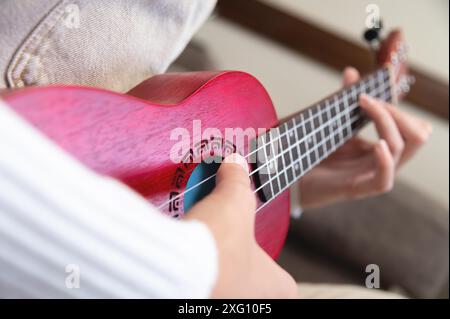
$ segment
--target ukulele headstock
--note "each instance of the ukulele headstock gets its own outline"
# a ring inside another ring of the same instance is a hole
[[[412,84],[414,84],[414,77],[409,74],[407,60],[407,55],[408,47],[400,30],[393,30],[380,44],[380,46],[376,56],[377,62],[380,66],[387,66],[390,70],[391,76],[391,80],[393,87],[393,93],[396,99],[400,99],[408,93]]]

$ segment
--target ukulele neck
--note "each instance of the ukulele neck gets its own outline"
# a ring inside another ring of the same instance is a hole
[[[359,95],[364,93],[390,103],[393,97],[391,87],[390,71],[388,67],[383,67],[370,74],[361,80],[343,89],[302,111],[280,125],[271,129],[253,141],[254,148],[257,148],[252,163],[256,163],[254,171],[259,195],[266,203],[280,194],[356,134],[369,120],[362,112],[358,102]]]

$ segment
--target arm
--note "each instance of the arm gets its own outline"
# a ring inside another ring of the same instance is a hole
[[[212,296],[219,298],[292,298],[297,297],[297,285],[292,277],[284,270],[269,256],[262,250],[255,240],[254,229],[256,203],[255,196],[250,187],[250,180],[248,176],[248,164],[242,156],[233,153],[225,159],[217,173],[216,187],[212,193],[193,207],[188,214],[188,219],[196,219],[204,222],[211,230],[217,242],[219,261],[219,275]]]
[[[292,278],[256,245],[253,230],[255,200],[250,188],[247,172],[238,163],[242,163],[242,158],[234,158],[223,164],[218,173],[218,184],[213,193],[195,206],[186,220],[174,220],[162,215],[141,197],[120,183],[93,173],[63,151],[0,103],[0,147],[5,151],[0,158],[0,295],[5,298],[17,297],[38,298],[183,298],[228,297],[285,297],[296,295],[296,285]],[[67,284],[73,264],[79,269],[79,288],[70,288]]]

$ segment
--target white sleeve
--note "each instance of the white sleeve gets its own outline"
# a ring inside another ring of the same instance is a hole
[[[164,216],[140,196],[118,181],[98,175],[86,168],[29,125],[0,101],[0,298],[24,297],[32,298],[204,298],[209,296],[217,276],[217,253],[214,240],[208,228],[200,222],[190,222],[174,220]]]

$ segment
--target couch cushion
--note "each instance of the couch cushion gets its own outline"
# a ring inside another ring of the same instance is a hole
[[[448,285],[449,263],[449,219],[448,210],[429,198],[402,182],[398,182],[392,192],[379,197],[344,203],[324,208],[306,211],[301,218],[292,222],[288,243],[291,247],[294,241],[298,241],[326,255],[331,256],[340,264],[344,263],[360,277],[360,283],[364,284],[366,275],[365,268],[368,264],[377,264],[380,268],[381,281],[386,286],[398,286],[414,297],[426,298],[439,296],[442,289]]]

